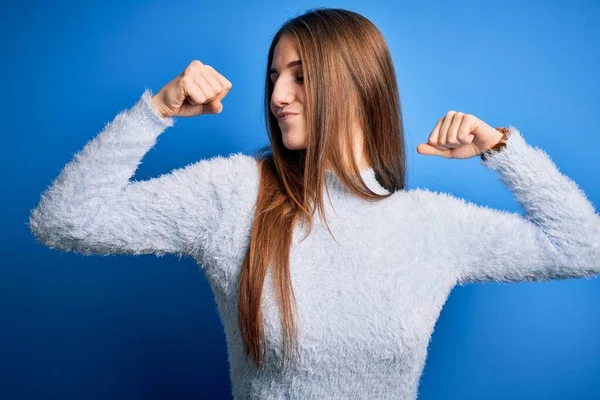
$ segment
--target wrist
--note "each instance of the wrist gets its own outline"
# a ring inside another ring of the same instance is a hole
[[[488,157],[492,155],[493,153],[502,151],[506,145],[508,139],[510,134],[510,130],[505,127],[498,127],[494,128],[499,132],[499,138],[496,144],[485,150],[480,154],[480,158],[485,161]]]
[[[151,102],[155,112],[160,116],[160,117],[165,118],[169,117],[168,113],[164,112],[162,107],[161,105],[162,103],[160,99],[158,93],[151,98]]]

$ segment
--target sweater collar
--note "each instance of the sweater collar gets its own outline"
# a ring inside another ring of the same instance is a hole
[[[390,192],[386,189],[377,181],[374,169],[371,167],[360,171],[360,175],[370,189],[379,194],[387,194]],[[332,170],[326,168],[325,175],[326,183],[330,190],[339,191],[349,193],[349,191],[341,180],[339,176]]]

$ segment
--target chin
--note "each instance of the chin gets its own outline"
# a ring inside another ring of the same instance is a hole
[[[286,141],[286,136],[284,133],[283,141],[283,145],[290,150],[299,150],[304,149],[306,148],[306,144],[304,138],[287,138],[287,140]]]

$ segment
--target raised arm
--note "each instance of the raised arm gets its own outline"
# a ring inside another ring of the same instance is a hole
[[[249,183],[256,179],[256,163],[253,157],[239,153],[224,157],[220,156],[199,161],[155,178],[143,181],[130,181],[144,155],[154,146],[159,135],[174,124],[173,118],[161,116],[151,102],[152,93],[148,88],[133,107],[120,113],[66,165],[60,174],[45,192],[36,208],[31,212],[29,225],[36,238],[48,247],[88,255],[130,254],[134,255],[154,253],[159,256],[169,253],[180,255],[200,256],[212,232],[216,231],[226,212],[235,206]]]
[[[435,201],[440,201],[441,219],[448,221],[445,240],[450,249],[451,264],[455,266],[458,284],[483,281],[497,281],[512,282],[575,278],[589,278],[600,274],[600,217],[577,184],[559,171],[555,164],[542,149],[530,147],[516,128],[511,126],[509,138],[504,149],[493,153],[480,163],[495,172],[524,210],[525,216],[478,205],[445,193],[436,193]]]

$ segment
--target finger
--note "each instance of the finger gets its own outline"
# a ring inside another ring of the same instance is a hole
[[[440,150],[434,146],[428,143],[423,143],[418,145],[417,150],[418,153],[423,155],[427,155],[440,156],[447,158],[451,158],[451,151],[450,149]]]
[[[211,66],[205,64],[202,76],[207,83],[214,89],[214,95],[208,99],[206,104],[208,113],[216,114],[221,113],[223,107],[221,100],[225,97],[232,86],[231,83],[220,74]]]
[[[228,92],[232,87],[232,83],[226,78],[221,74],[217,72],[216,75],[219,80],[223,83],[223,85],[226,89]]]
[[[440,118],[431,133],[428,139],[428,144],[440,150],[445,150],[445,148],[438,146],[438,140],[440,128],[444,118]]]
[[[447,149],[448,147],[447,145],[446,147],[447,141],[447,137],[448,129],[456,112],[452,110],[446,114],[446,115],[440,128],[440,132],[438,138],[438,145],[440,148]]]
[[[475,136],[472,134],[473,128],[473,121],[470,114],[468,114],[463,117],[463,122],[460,126],[457,133],[457,140],[462,144],[471,144]]]
[[[223,90],[224,90],[223,86],[221,82],[215,75],[215,70],[211,67],[207,65],[207,70],[202,76],[213,89],[215,93],[214,99],[208,99],[211,100],[217,99],[221,100],[224,96]]]
[[[461,145],[457,139],[457,133],[459,128],[463,122],[463,118],[465,114],[461,112],[458,112],[453,115],[452,121],[448,129],[446,140],[446,146],[449,148],[456,148]]]
[[[213,114],[217,114],[222,112],[223,106],[220,100],[218,99],[213,99],[206,104],[206,107],[207,113]]]
[[[219,80],[218,80],[213,74],[209,73],[202,76],[207,82],[211,86],[215,92],[215,95],[211,98],[209,98],[206,105],[209,113],[216,114],[221,112],[223,108],[221,101],[225,94],[221,84]]]
[[[214,89],[212,87],[206,80],[203,76],[203,75],[198,73],[193,75],[193,79],[196,84],[202,91],[204,96],[204,100],[201,104],[206,104],[214,97],[215,93]]]
[[[206,101],[206,97],[201,87],[195,82],[193,75],[189,75],[182,78],[184,81],[183,85],[189,103],[194,106],[201,105]]]
[[[221,74],[217,71],[213,69],[213,74],[217,80],[221,83],[222,87],[225,91],[225,95],[227,94],[232,87],[232,83]]]

